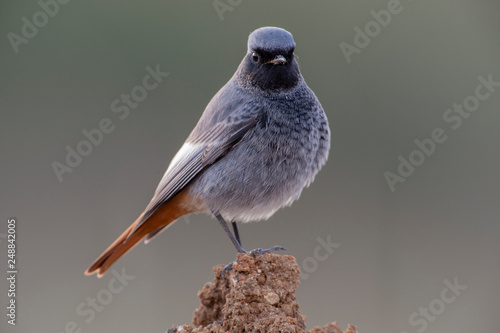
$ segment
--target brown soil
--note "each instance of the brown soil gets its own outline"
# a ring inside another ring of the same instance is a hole
[[[168,333],[182,332],[191,333],[260,332],[305,333],[305,317],[299,313],[299,306],[295,299],[295,292],[299,284],[299,270],[294,257],[286,255],[266,254],[262,255],[238,254],[238,262],[234,262],[232,271],[227,271],[224,280],[221,276],[223,265],[213,267],[215,275],[214,282],[206,284],[198,293],[201,305],[194,311],[193,320],[194,328],[187,324],[169,329]],[[335,322],[322,327],[316,327],[306,332],[317,333],[342,333]],[[356,328],[350,324],[344,333],[357,333]]]

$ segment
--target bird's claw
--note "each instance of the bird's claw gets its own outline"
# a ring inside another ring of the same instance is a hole
[[[288,252],[284,247],[280,246],[275,246],[268,249],[257,248],[249,252],[246,252],[253,255],[257,253],[259,254],[259,258],[264,254],[273,252],[278,251],[285,251],[287,254]]]
[[[231,270],[232,270],[233,264],[233,262],[230,262],[230,263],[226,265],[223,269],[221,274],[223,279],[224,281],[225,279],[225,275],[226,271]]]

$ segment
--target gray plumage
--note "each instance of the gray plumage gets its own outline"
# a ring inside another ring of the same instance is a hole
[[[204,208],[205,212],[219,211],[224,220],[245,222],[270,218],[279,208],[289,205],[300,196],[302,189],[310,184],[327,159],[330,143],[330,132],[327,119],[320,103],[301,75],[294,55],[295,43],[291,34],[281,28],[265,27],[254,31],[248,38],[248,51],[232,78],[210,101],[196,126],[169,166],[142,218],[143,223],[168,200],[188,185],[189,192]],[[157,234],[158,231],[149,235],[148,239]]]
[[[327,159],[330,143],[330,132],[327,120],[320,103],[302,78],[294,54],[295,44],[291,34],[280,28],[267,27],[255,30],[248,38],[248,51],[232,78],[210,101],[196,126],[170,164],[146,209],[94,262],[85,273],[89,275],[95,273],[100,277],[121,257],[142,240],[149,241],[178,218],[191,213],[205,212],[215,216],[239,253],[264,253],[286,249],[280,246],[275,246],[265,250],[257,249],[248,252],[241,245],[236,221],[244,222],[267,219],[281,207],[289,205],[299,197],[303,188],[310,184]],[[231,262],[224,268],[222,275],[233,266]],[[230,231],[226,221],[232,222],[234,233]]]

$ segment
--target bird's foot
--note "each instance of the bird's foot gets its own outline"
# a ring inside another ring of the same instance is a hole
[[[274,246],[272,247],[267,249],[257,248],[250,251],[245,251],[240,253],[245,253],[253,255],[258,254],[259,254],[259,258],[264,254],[279,251],[285,251],[287,254],[288,252],[284,247],[280,246]],[[222,271],[222,277],[225,281],[225,273],[228,271],[232,270],[234,261],[226,265]],[[235,261],[238,262],[238,260]]]
[[[280,246],[274,246],[268,249],[257,248],[246,253],[252,254],[253,255],[257,253],[259,254],[259,258],[264,254],[279,251],[285,251],[287,254],[288,252],[284,247]]]

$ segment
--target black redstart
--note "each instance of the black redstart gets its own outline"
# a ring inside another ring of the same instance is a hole
[[[301,75],[294,55],[295,43],[291,34],[284,29],[273,27],[263,27],[251,33],[248,40],[248,51],[232,78],[220,89],[207,106],[198,123],[171,162],[146,209],[128,229],[95,260],[85,273],[89,275],[95,273],[100,277],[109,269],[111,265],[141,240],[147,242],[181,216],[197,212],[213,213],[239,252],[246,252],[241,245],[235,222],[244,222],[267,219],[282,207],[287,206],[299,198],[302,189],[310,184],[327,159],[330,143],[330,132],[327,119],[320,103]],[[234,235],[229,229],[225,221],[233,222]]]

